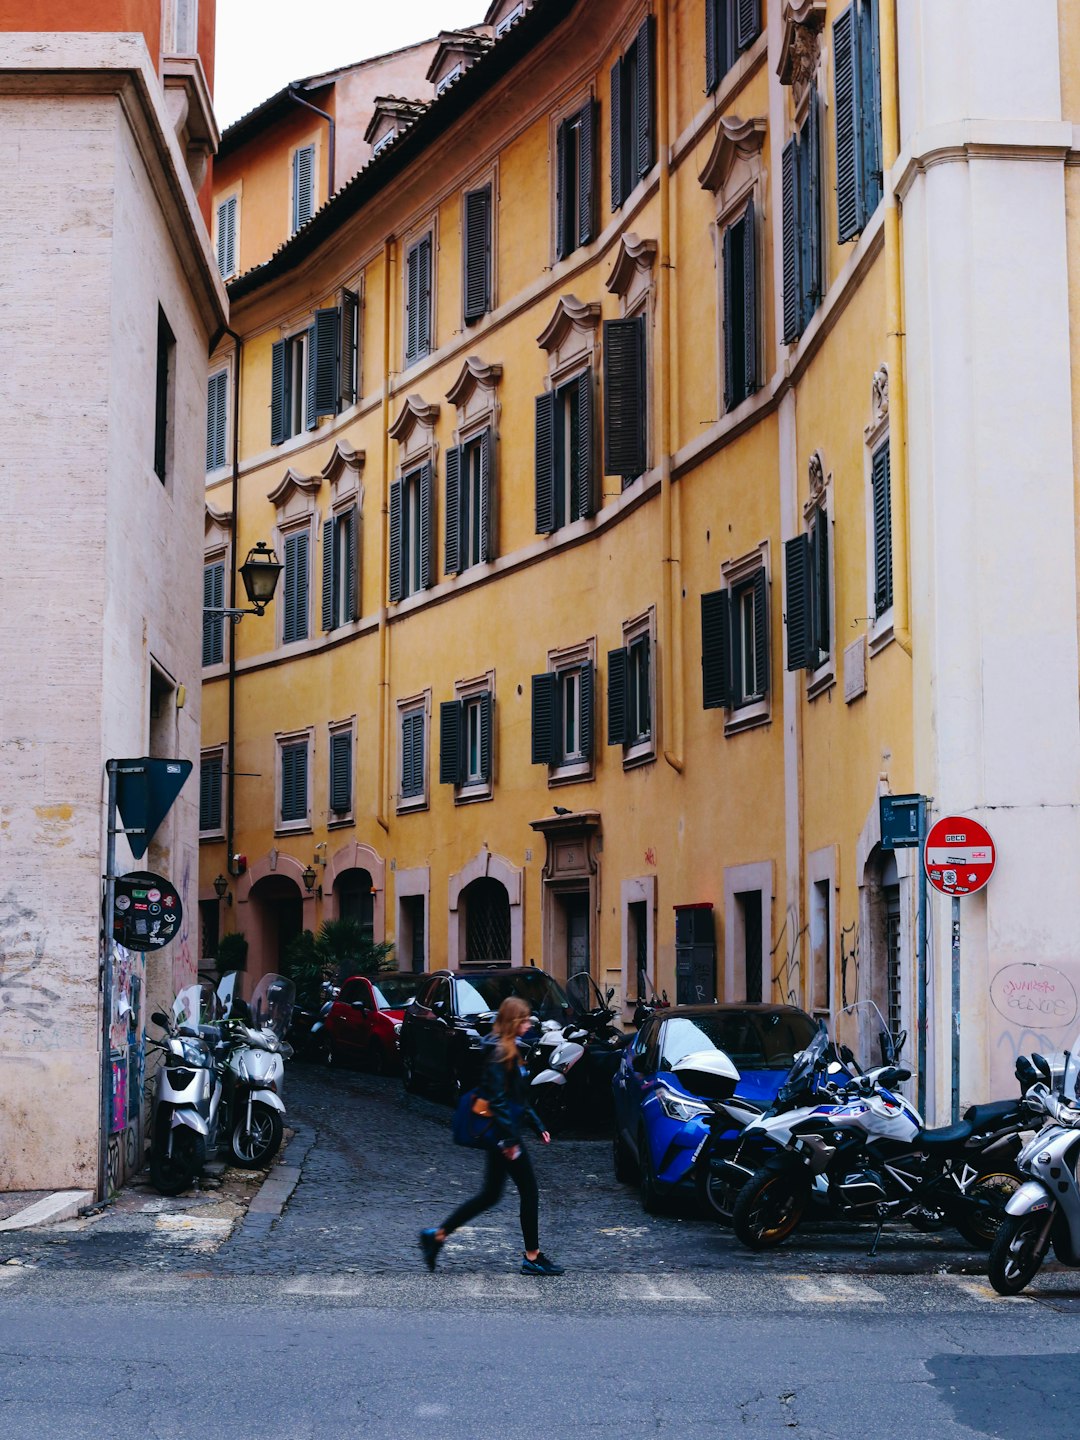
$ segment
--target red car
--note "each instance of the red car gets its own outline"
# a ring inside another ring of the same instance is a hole
[[[351,977],[342,984],[340,993],[323,1020],[327,1036],[327,1063],[333,1066],[360,1064],[378,1074],[400,1067],[398,1036],[405,1007],[411,1002],[419,986],[427,977],[419,973],[401,972],[381,974],[374,980],[361,976]]]

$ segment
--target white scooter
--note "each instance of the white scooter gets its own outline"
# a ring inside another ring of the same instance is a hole
[[[220,982],[217,995],[224,1011],[218,1055],[222,1081],[220,1113],[214,1117],[214,1132],[228,1147],[231,1162],[248,1169],[267,1165],[281,1146],[285,1108],[283,1100],[284,1061],[292,1056],[292,1047],[284,1041],[295,998],[294,982],[274,973],[263,977],[246,1006],[235,995],[236,975],[231,973]]]

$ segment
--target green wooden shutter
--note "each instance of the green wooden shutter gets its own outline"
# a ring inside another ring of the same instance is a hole
[[[446,489],[445,512],[445,570],[447,574],[459,574],[462,567],[461,503],[461,482],[464,454],[464,447],[451,447],[446,454]]]
[[[485,563],[494,561],[496,553],[494,529],[493,488],[493,432],[488,426],[479,436],[480,452],[480,560]]]
[[[464,706],[460,700],[441,702],[440,709],[440,783],[458,786],[463,783],[465,762],[464,725]]]
[[[625,745],[629,742],[628,651],[624,648],[608,651],[607,688],[608,732],[607,745]]]
[[[542,534],[552,533],[555,528],[554,500],[555,462],[555,395],[551,392],[545,392],[535,398],[535,468],[536,532]]]
[[[226,464],[227,400],[228,371],[220,371],[208,379],[206,470],[212,471]]]
[[[237,196],[232,196],[217,207],[217,259],[219,272],[222,279],[229,279],[236,271],[236,226]]]
[[[610,70],[610,121],[611,207],[614,212],[620,209],[625,199],[623,115],[623,62],[620,56]]]
[[[531,764],[553,765],[557,762],[556,707],[557,676],[551,672],[532,675],[532,720],[531,737],[532,741]]]
[[[783,313],[783,341],[789,345],[797,340],[801,330],[800,234],[798,196],[798,152],[796,139],[792,138],[784,147],[781,160],[782,180]]]
[[[309,430],[314,429],[317,424],[316,390],[317,366],[316,327],[312,324],[306,332],[307,362],[305,405],[305,428]]]
[[[745,50],[754,42],[761,30],[760,0],[736,0],[736,45],[739,50]]]
[[[492,226],[491,222],[492,194],[490,185],[467,193],[464,197],[464,231],[463,244],[464,266],[464,319],[468,324],[481,318],[490,309],[491,245]]]
[[[748,204],[742,223],[743,259],[743,361],[744,389],[743,398],[757,391],[759,387],[759,353],[758,338],[757,233],[755,208],[752,199]]]
[[[591,242],[596,236],[596,165],[595,160],[597,147],[599,106],[594,99],[590,99],[579,114],[578,193],[577,242],[581,246]]]
[[[402,726],[402,797],[413,798],[424,794],[424,711],[413,711],[403,717]]]
[[[272,347],[271,439],[271,445],[281,445],[287,437],[286,420],[288,410],[287,385],[286,344],[284,340],[274,341]]]
[[[353,506],[346,516],[346,552],[345,581],[346,587],[345,602],[346,610],[345,619],[352,621],[358,619],[360,614],[360,564],[359,541],[359,506]]]
[[[434,586],[436,578],[434,557],[436,521],[434,475],[433,465],[426,461],[420,468],[420,561],[421,571],[419,588],[426,589]]]
[[[293,229],[294,233],[310,219],[314,211],[314,145],[297,149],[293,155]]]
[[[889,444],[887,439],[873,454],[872,465],[873,534],[874,548],[874,595],[875,617],[887,611],[893,603],[893,576],[891,522],[891,478]]]
[[[810,665],[812,617],[811,612],[810,538],[805,532],[785,542],[785,563],[787,644],[786,667],[790,672],[806,668]]]
[[[484,781],[490,783],[493,777],[493,697],[491,691],[484,691],[479,698],[480,724],[480,775]]]
[[[605,321],[603,327],[604,359],[604,474],[621,476],[625,482],[636,478],[646,470],[645,320],[643,315],[627,320]]]
[[[200,814],[199,827],[201,832],[215,831],[221,828],[222,759],[220,755],[202,757],[200,771]]]
[[[346,288],[341,291],[341,325],[340,408],[344,409],[355,403],[359,395],[359,294]]]
[[[731,638],[730,597],[727,590],[701,594],[702,663],[703,709],[726,708],[732,703],[731,665]]]
[[[389,547],[389,598],[392,603],[399,602],[403,597],[402,562],[402,500],[403,482],[395,479],[390,486]]]
[[[858,90],[857,108],[859,127],[861,193],[860,198],[860,221],[863,226],[875,211],[883,193],[881,124],[880,71],[877,0],[862,0],[857,18]]]
[[[578,516],[592,516],[596,509],[595,445],[594,430],[593,374],[590,368],[582,373],[575,382],[578,402],[577,419],[577,433],[575,437],[576,457],[576,484],[575,507]]]
[[[568,161],[570,126],[572,121],[564,121],[558,126],[556,139],[556,256],[560,261],[572,252],[574,246],[571,234],[570,196],[568,184]]]
[[[204,613],[202,633],[202,665],[206,666],[222,663],[224,656],[224,615],[209,615]],[[204,565],[203,607],[221,609],[224,605],[224,587],[225,565],[223,560]]]
[[[805,197],[801,220],[805,238],[802,266],[801,291],[804,300],[803,329],[808,325],[823,296],[821,238],[822,219],[821,202],[821,154],[820,109],[817,91],[812,87],[810,92],[807,116],[800,145],[803,170],[806,177],[803,188]]]
[[[827,512],[822,508],[817,514],[812,529],[810,546],[812,570],[810,592],[812,604],[811,651],[811,664],[815,669],[829,653],[831,641],[831,624],[829,586],[829,537]]]
[[[305,530],[288,535],[285,542],[285,614],[282,640],[287,643],[306,638],[308,634],[309,576],[309,532]]]
[[[309,362],[309,372],[314,387],[313,404],[314,416],[337,415],[339,407],[341,383],[342,315],[337,306],[315,310],[313,332],[313,347]]]
[[[755,665],[758,678],[758,692],[754,698],[762,698],[768,693],[770,686],[770,672],[768,646],[768,584],[765,569],[761,568],[756,574],[753,581],[754,605],[754,631]]]
[[[640,25],[635,42],[636,50],[636,85],[634,95],[633,129],[634,135],[634,182],[648,174],[655,162],[655,21],[653,15],[647,15]]]
[[[705,44],[706,92],[711,95],[718,87],[720,79],[720,63],[718,43],[719,18],[717,11],[721,0],[705,0]]]
[[[347,814],[352,808],[352,739],[351,732],[346,731],[333,734],[330,739],[330,771],[329,780],[330,810],[336,815]]]
[[[593,755],[595,726],[594,721],[594,667],[592,661],[587,661],[581,666],[579,674],[580,716],[580,725],[579,732],[581,753],[584,759],[591,760]]]
[[[286,822],[302,820],[307,818],[308,805],[307,792],[307,769],[308,747],[306,741],[283,745],[281,752],[282,775],[281,794],[281,821]]]
[[[322,628],[324,632],[329,632],[336,628],[338,621],[337,591],[339,582],[336,573],[335,557],[338,522],[331,513],[324,518],[322,537],[322,583],[321,592]]]
[[[836,145],[838,228],[838,239],[842,244],[854,237],[861,229],[859,143],[856,89],[856,47],[854,3],[837,17],[833,26],[834,101],[836,120]]]
[[[726,412],[732,410],[736,404],[735,381],[735,357],[736,353],[735,334],[736,313],[734,275],[734,236],[735,226],[728,226],[723,234],[722,255],[724,302],[723,329],[724,349],[724,403]]]
[[[430,353],[432,341],[432,240],[430,235],[425,235],[418,244],[418,315],[416,331],[417,356],[421,357]]]

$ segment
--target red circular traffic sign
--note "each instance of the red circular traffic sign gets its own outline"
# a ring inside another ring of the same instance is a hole
[[[930,884],[943,894],[958,896],[974,894],[983,888],[991,878],[996,864],[996,847],[988,831],[975,820],[958,816],[948,816],[936,822],[927,836],[925,851],[925,869]]]

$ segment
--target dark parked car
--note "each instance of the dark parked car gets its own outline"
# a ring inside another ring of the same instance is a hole
[[[338,995],[323,1018],[327,1037],[326,1061],[331,1064],[361,1064],[379,1074],[397,1068],[399,1063],[398,1037],[405,1009],[411,1002],[426,975],[408,972],[381,974],[374,980],[355,975],[344,982]]]
[[[422,978],[426,981],[405,1014],[399,1038],[405,1087],[413,1091],[426,1083],[455,1098],[478,1082],[481,1045],[504,998],[515,994],[529,1003],[535,1019],[565,1021],[569,1013],[566,994],[550,975],[536,967],[458,972],[443,970]]]

